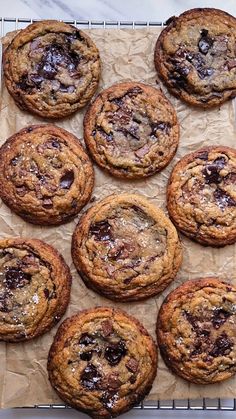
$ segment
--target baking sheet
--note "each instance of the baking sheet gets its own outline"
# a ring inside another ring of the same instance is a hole
[[[71,236],[79,217],[70,223],[59,227],[43,227],[30,225],[11,212],[4,204],[0,203],[0,225],[1,237],[32,237],[39,238],[56,247],[64,256],[72,272],[73,280],[70,305],[64,318],[73,314],[82,309],[100,305],[115,306],[125,310],[138,318],[155,338],[155,326],[158,310],[165,296],[178,285],[186,280],[214,274],[236,285],[236,244],[219,249],[205,248],[181,236],[184,253],[184,261],[176,279],[161,296],[138,303],[115,303],[102,297],[87,289],[76,272],[71,260],[70,249]],[[236,136],[234,106],[232,100],[218,108],[209,111],[194,109],[167,94],[177,111],[181,129],[180,144],[176,155],[171,164],[160,173],[143,181],[122,181],[109,176],[96,167],[95,172],[95,187],[92,197],[98,200],[112,193],[118,193],[126,191],[143,194],[166,212],[166,202],[165,195],[167,180],[173,165],[182,156],[203,146],[222,144],[234,147]],[[31,406],[37,404],[52,404],[61,403],[48,382],[46,368],[47,354],[57,327],[56,325],[51,332],[30,342],[14,344],[0,343],[0,408]],[[157,86],[157,78],[153,62],[153,51],[160,28],[135,29],[98,29],[86,30],[94,40],[100,50],[102,62],[102,76],[98,91],[116,82],[134,80]],[[148,399],[157,400],[215,397],[230,398],[236,397],[236,377],[219,384],[204,386],[190,384],[172,374],[159,357],[157,376]],[[0,141],[1,145],[12,134],[29,124],[42,123],[41,119],[19,110],[3,85],[1,100],[0,121]],[[75,134],[79,138],[83,137],[82,123],[84,111],[79,111],[74,115],[55,124]],[[9,41],[11,35],[5,38],[4,43]]]

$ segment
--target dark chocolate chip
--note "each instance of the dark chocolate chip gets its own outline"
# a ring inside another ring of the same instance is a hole
[[[134,373],[130,378],[129,380],[131,384],[134,384],[136,381],[137,377]]]
[[[101,220],[103,221],[97,222],[95,223],[90,226],[90,233],[95,236],[95,239],[99,241],[109,241],[113,240],[113,237],[110,224],[105,220]]]
[[[198,153],[197,157],[202,160],[208,160],[208,152],[207,151],[203,151],[199,153]]]
[[[129,89],[126,94],[127,95],[130,97],[135,97],[139,94],[143,93],[143,90],[138,86],[135,87],[130,89]]]
[[[222,156],[215,159],[213,163],[211,164],[206,165],[204,169],[203,170],[203,174],[205,178],[206,183],[211,184],[209,183],[214,183],[216,184],[221,182],[222,180],[222,178],[219,173],[224,167],[226,163],[226,161],[225,157]]]
[[[102,327],[102,335],[105,337],[109,336],[113,331],[113,327],[112,322],[110,319],[106,319],[108,320],[103,321],[101,325]]]
[[[22,197],[26,195],[25,194],[28,192],[28,188],[26,186],[22,185],[23,186],[17,186],[16,189],[17,194]]]
[[[15,289],[24,287],[24,286],[29,284],[31,280],[31,275],[28,273],[23,272],[20,268],[14,267],[7,267],[5,273],[5,277],[4,281],[8,289],[15,290]]]
[[[60,187],[63,189],[68,189],[70,188],[74,181],[74,174],[73,170],[69,170],[71,171],[68,171],[64,174],[62,176],[60,180]]]
[[[20,80],[17,84],[17,87],[24,91],[28,93],[32,90],[32,86],[33,87],[28,78],[28,74],[26,74],[22,76]]]
[[[209,353],[210,356],[215,357],[221,356],[228,355],[232,349],[233,345],[234,345],[232,340],[230,339],[226,333],[227,332],[223,332],[215,341],[211,350]]]
[[[80,354],[80,359],[84,361],[89,361],[91,360],[93,355],[93,351],[86,351],[88,352],[84,352]]]
[[[88,364],[86,368],[83,371],[80,378],[83,386],[84,387],[90,390],[94,390],[98,388],[99,386],[99,382],[100,382],[102,377],[98,370],[97,369],[93,364]]]
[[[219,206],[223,209],[227,207],[232,207],[236,206],[236,201],[227,193],[221,189],[219,188],[217,188],[214,192],[213,194],[214,198]]]
[[[85,333],[80,337],[79,344],[82,345],[87,346],[91,344],[94,344],[95,342],[94,337],[86,333]]]
[[[8,299],[8,293],[6,292],[2,293],[4,294],[0,294],[0,312],[2,312],[6,313],[10,311],[10,308],[8,302],[9,304]]]
[[[214,73],[214,69],[210,67],[211,68],[203,68],[198,70],[198,74],[201,79],[203,79],[207,77],[209,77]]]
[[[19,157],[21,156],[18,155],[14,157],[11,161],[11,165],[16,166],[17,165],[19,161]]]
[[[202,29],[201,32],[201,37],[198,43],[198,47],[200,52],[205,55],[207,54],[209,50],[212,46],[214,41],[213,40],[208,34],[208,30],[204,29]]]
[[[163,122],[159,122],[157,123],[152,123],[151,126],[151,132],[150,134],[151,136],[156,134],[158,130],[163,132],[164,134],[168,134],[170,129],[170,124],[168,123]]]
[[[46,288],[45,287],[44,292],[45,298],[48,299],[50,294],[49,290]]]
[[[117,343],[110,343],[105,349],[105,351],[104,356],[110,365],[117,365],[125,355],[126,355],[127,351],[124,341],[121,340]]]
[[[103,405],[109,412],[110,409],[111,411],[118,397],[116,392],[115,394],[115,390],[111,390],[103,393],[101,399],[100,399]]]
[[[45,209],[49,209],[53,208],[53,201],[49,198],[44,197],[43,200],[42,205]]]
[[[220,309],[215,309],[213,312],[212,323],[215,329],[217,329],[221,326],[226,322],[227,318],[229,318],[231,314],[227,311],[222,308],[218,308]]]
[[[30,74],[29,79],[30,77],[31,82],[38,88],[40,88],[42,83],[44,80],[44,79],[41,75],[37,74]]]
[[[191,356],[195,356],[200,354],[204,351],[203,346],[203,342],[200,340],[198,338],[195,344],[194,349],[191,353]]]
[[[126,364],[127,369],[132,372],[135,373],[137,371],[139,363],[138,362],[135,358],[130,358],[128,362]]]
[[[103,127],[99,127],[99,129],[98,127],[96,131],[95,129],[92,133],[93,136],[95,136],[97,132],[100,134],[109,142],[113,141],[113,134],[111,133],[107,134],[102,128]]]

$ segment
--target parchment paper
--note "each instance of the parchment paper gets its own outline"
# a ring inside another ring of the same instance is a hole
[[[159,296],[140,303],[119,304],[103,298],[86,288],[76,272],[71,260],[70,250],[71,236],[79,217],[68,224],[56,228],[34,226],[25,222],[0,203],[0,237],[22,236],[39,238],[54,246],[62,253],[71,269],[73,280],[70,304],[65,317],[72,315],[81,309],[102,305],[119,307],[140,319],[155,339],[155,326],[158,309],[167,293],[184,281],[207,275],[216,275],[236,285],[236,245],[227,246],[221,249],[205,248],[181,236],[184,250],[184,260],[176,280]],[[166,202],[165,195],[167,180],[174,163],[182,156],[203,146],[222,144],[234,147],[236,140],[235,122],[233,102],[229,101],[220,108],[207,111],[193,109],[167,94],[177,111],[181,128],[180,145],[176,155],[171,164],[161,172],[143,181],[120,181],[106,174],[96,167],[96,178],[93,196],[98,200],[114,192],[118,193],[125,191],[141,193],[166,212]],[[30,342],[14,344],[7,344],[0,342],[0,406],[5,408],[16,406],[31,406],[36,404],[61,403],[52,389],[47,378],[46,363],[48,351],[57,329],[57,325],[51,332]],[[121,80],[136,80],[157,86],[157,78],[153,62],[153,51],[160,29],[148,28],[139,30],[117,29],[103,30],[99,29],[88,31],[100,50],[102,62],[102,77],[99,90]],[[168,371],[160,356],[156,380],[148,398],[153,400],[160,399],[174,399],[209,397],[236,397],[236,377],[226,381],[221,384],[204,386],[189,384]],[[12,134],[29,124],[42,123],[42,120],[19,110],[3,85],[0,119],[0,140],[1,144]],[[83,137],[82,124],[84,110],[80,111],[71,117],[55,123],[81,138]]]

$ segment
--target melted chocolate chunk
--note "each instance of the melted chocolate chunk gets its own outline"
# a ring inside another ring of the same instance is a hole
[[[130,358],[130,359],[126,364],[127,369],[132,372],[135,373],[137,371],[138,367],[138,361],[134,358]]]
[[[19,82],[18,84],[17,82],[17,87],[21,88],[20,89],[25,91],[26,92],[30,92],[32,90],[32,86],[29,81],[28,76],[27,74],[26,74],[22,76]]]
[[[214,310],[213,314],[212,323],[215,329],[217,329],[226,322],[227,318],[229,318],[231,314],[227,311],[222,308],[221,308]]]
[[[124,341],[123,342],[122,340],[117,343],[110,343],[105,349],[105,351],[104,356],[110,365],[117,365],[125,355],[126,355],[127,351]]]
[[[10,311],[10,308],[8,306],[8,293],[6,292],[2,293],[4,294],[0,294],[0,312],[2,312],[6,313]]]
[[[164,134],[168,134],[170,129],[170,124],[168,123],[162,122],[158,122],[160,123],[155,123],[151,124],[151,131],[150,135],[153,136],[151,135],[156,135],[157,131],[159,130],[163,132]]]
[[[80,359],[84,361],[89,361],[91,360],[93,355],[93,351],[86,351],[88,352],[84,352],[80,354]]]
[[[11,165],[16,166],[18,164],[19,160],[19,155],[15,156],[11,161]]]
[[[79,344],[82,345],[87,346],[91,344],[94,344],[95,343],[95,339],[90,335],[86,333],[84,333],[83,335],[82,333],[81,339],[80,337]]]
[[[43,201],[42,206],[46,209],[54,208],[53,207],[53,203],[51,199],[49,198],[43,198]]]
[[[52,43],[46,47],[42,58],[41,62],[38,67],[38,74],[44,78],[51,80],[54,79],[57,73],[60,66],[66,67],[70,71],[74,71],[78,64],[79,60],[79,56],[75,52],[68,49],[68,45],[63,46],[56,43]]]
[[[199,153],[197,157],[202,160],[208,160],[208,152],[207,151],[203,151]]]
[[[112,321],[108,319],[108,320],[103,321],[101,325],[102,327],[102,333],[103,337],[107,337],[108,336],[113,332],[113,328]]]
[[[30,77],[31,82],[38,88],[40,88],[41,84],[44,80],[44,79],[41,75],[35,74],[30,74],[29,79]]]
[[[112,390],[104,392],[100,400],[101,400],[102,403],[107,410],[112,409],[114,405],[117,400],[118,397],[114,390]]]
[[[192,57],[191,62],[196,69],[200,78],[203,79],[212,75],[214,71],[213,68],[206,67],[206,63],[204,59],[200,53],[196,53],[198,54],[193,54]]]
[[[24,286],[29,284],[31,280],[31,275],[28,273],[23,272],[20,268],[14,267],[7,267],[7,268],[5,272],[5,277],[4,281],[8,289],[15,290],[15,289],[24,287]]]
[[[207,54],[209,50],[212,46],[214,41],[213,40],[208,34],[208,30],[204,29],[202,29],[201,32],[201,37],[198,43],[198,47],[200,52],[205,55]]]
[[[108,134],[100,127],[98,128],[92,132],[92,135],[95,136],[97,132],[100,134],[109,142],[113,141],[113,134],[111,133]]]
[[[236,202],[231,196],[221,189],[219,188],[218,188],[214,191],[213,195],[218,205],[223,209],[226,207],[232,207],[236,206]]]
[[[209,353],[210,356],[215,357],[227,355],[229,354],[234,344],[233,343],[233,342],[224,331],[215,341],[211,350]]]
[[[113,237],[110,224],[105,220],[101,220],[103,221],[97,222],[95,223],[90,226],[90,233],[95,236],[95,239],[99,241],[112,241],[113,239]]]
[[[44,294],[46,299],[49,299],[50,292],[49,291],[46,287],[44,290]]]
[[[96,367],[92,364],[88,364],[86,368],[83,371],[80,378],[83,386],[84,387],[90,390],[94,390],[98,388],[100,382],[102,377],[100,373],[98,371]]]
[[[121,132],[126,136],[129,135],[134,139],[139,141],[140,139],[138,127],[132,126],[128,128],[121,128],[116,131]]]
[[[222,176],[218,173],[224,168],[226,161],[225,157],[222,157],[224,156],[216,158],[212,164],[207,164],[203,170],[203,174],[205,178],[206,183],[211,184],[211,183],[215,183],[216,184],[221,182],[222,180]]]
[[[46,141],[46,143],[44,143],[45,147],[49,149],[56,149],[61,150],[61,145],[57,138],[52,137],[50,140]]]
[[[194,356],[201,354],[204,350],[203,346],[203,342],[201,340],[197,340],[195,344],[194,349],[191,353],[191,354],[189,355]]]
[[[63,189],[69,189],[73,183],[74,181],[74,173],[72,169],[71,171],[67,171],[64,175],[63,174],[60,180],[60,187]]]
[[[22,197],[28,192],[28,188],[26,186],[22,185],[23,186],[17,186],[16,189],[17,194]]]

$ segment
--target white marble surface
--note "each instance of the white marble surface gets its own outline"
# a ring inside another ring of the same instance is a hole
[[[226,0],[223,2],[220,0],[151,0],[0,0],[0,17],[7,17],[38,18],[47,18],[76,20],[107,20],[136,21],[163,21],[173,15],[177,15],[187,9],[194,7],[218,7],[232,14],[236,15],[236,0]],[[198,419],[202,418],[207,419],[228,419],[235,418],[235,412],[193,411],[179,411],[175,412],[171,411],[148,411],[134,410],[122,416],[125,419],[139,418],[146,419],[156,418],[169,419]],[[68,419],[87,418],[87,416],[77,412],[72,409],[68,410],[16,409],[12,410],[8,410],[0,411],[0,419]]]
[[[189,8],[196,7],[217,7],[236,15],[236,0],[206,0],[122,0],[0,0],[0,15],[7,17],[21,17],[71,19],[81,19],[112,20],[151,20],[155,21],[164,20],[173,15],[181,12]]]

